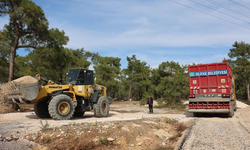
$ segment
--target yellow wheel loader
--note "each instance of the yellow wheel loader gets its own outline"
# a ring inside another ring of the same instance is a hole
[[[108,99],[107,94],[107,87],[100,85],[94,83],[94,78],[92,70],[82,69],[70,69],[68,73],[68,85],[63,85],[57,84],[49,80],[49,81],[43,78],[38,74],[35,78],[31,77],[23,79],[21,78],[8,83],[6,95],[5,97],[12,100],[14,102],[21,102],[21,103],[29,101],[34,103],[34,110],[37,116],[41,118],[45,118],[50,117],[57,120],[65,120],[69,119],[73,116],[78,117],[82,117],[86,111],[94,110],[94,114],[98,117],[105,117],[109,115],[109,107],[112,102],[112,99]],[[42,85],[42,83],[46,83],[46,85]]]

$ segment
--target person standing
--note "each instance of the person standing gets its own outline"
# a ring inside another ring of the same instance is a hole
[[[147,103],[149,106],[149,113],[153,113],[153,98],[149,95],[147,102]]]

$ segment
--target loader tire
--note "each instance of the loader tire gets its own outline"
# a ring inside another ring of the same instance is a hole
[[[53,97],[49,104],[49,113],[52,118],[56,120],[67,120],[71,118],[73,116],[75,109],[74,110],[74,105],[72,100],[69,96],[62,94],[56,95],[58,96]]]
[[[103,96],[99,98],[96,106],[94,110],[95,111],[95,115],[98,117],[107,117],[109,114],[109,103],[107,98]]]
[[[42,100],[36,101],[34,105],[34,110],[36,115],[40,118],[50,118],[50,115],[48,111],[48,99],[44,99]]]

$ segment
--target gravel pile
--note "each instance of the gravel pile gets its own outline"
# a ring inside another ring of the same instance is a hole
[[[250,134],[245,131],[240,125],[236,119],[232,118],[229,119],[225,118],[204,118],[206,119],[201,119],[197,120],[195,125],[193,127],[190,134],[184,144],[182,148],[184,150],[191,150],[189,149],[196,150],[230,150],[228,149],[237,150],[249,150],[250,148]]]

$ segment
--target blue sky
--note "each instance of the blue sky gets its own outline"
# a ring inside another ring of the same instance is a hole
[[[66,47],[77,49],[84,47],[87,51],[96,52],[103,56],[121,57],[122,68],[127,67],[126,57],[135,54],[137,58],[148,63],[153,68],[158,67],[159,64],[165,61],[175,61],[181,64],[202,63],[208,63],[219,62],[226,57],[232,45],[236,41],[244,41],[250,44],[250,22],[250,14],[250,9],[245,8],[229,0],[175,0],[175,1],[189,7],[185,7],[179,4],[174,3],[169,0],[128,0],[124,1],[118,0],[73,0],[69,1],[65,0],[33,0],[36,4],[42,7],[50,24],[50,28],[58,28],[65,31],[70,40]],[[213,1],[244,15],[240,15],[213,4],[209,1]],[[250,8],[250,0],[234,0],[238,3]],[[0,18],[0,29],[8,22],[8,18]],[[18,50],[18,54],[23,55],[28,54],[23,50]],[[198,2],[213,9],[205,7],[193,2]],[[211,15],[207,15],[191,8],[197,9]],[[223,20],[227,20],[234,23],[227,22]],[[249,27],[248,29],[241,26]]]

